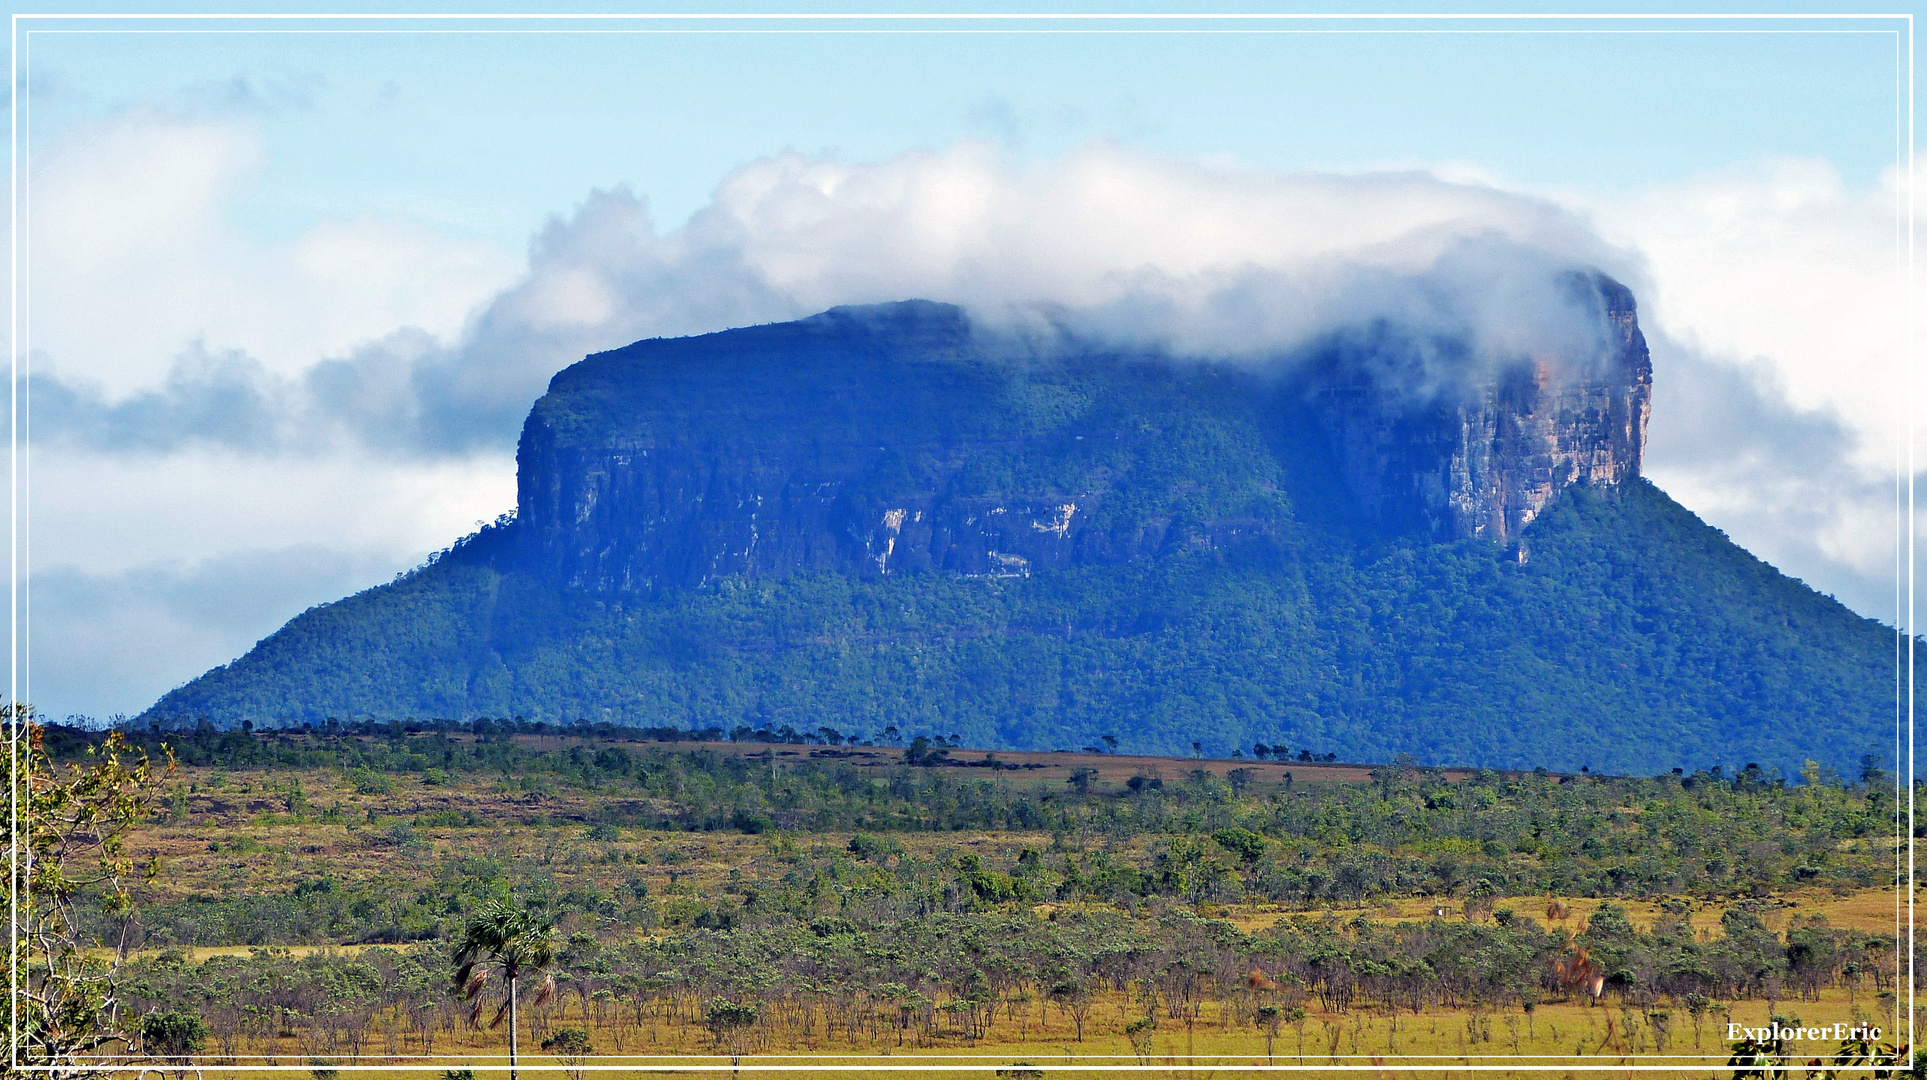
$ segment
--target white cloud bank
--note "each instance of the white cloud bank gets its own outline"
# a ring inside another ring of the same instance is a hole
[[[1590,206],[1601,232],[1642,253],[1651,275],[1645,320],[1696,351],[1760,367],[1797,408],[1829,410],[1866,439],[1858,452],[1857,463],[1874,468],[1890,467],[1905,398],[1895,393],[1906,376],[1903,176],[1889,168],[1870,189],[1851,189],[1830,165],[1816,160],[1772,159],[1638,191],[1629,197]]]
[[[244,328],[181,352],[160,384],[125,393],[62,375],[41,382],[34,423],[44,440],[153,451],[200,443],[251,451],[324,449],[343,436],[414,453],[439,454],[505,444],[550,374],[588,352],[646,337],[689,334],[807,315],[831,306],[918,297],[957,302],[987,322],[1027,327],[1044,314],[1085,334],[1219,358],[1277,353],[1325,332],[1381,316],[1468,334],[1494,354],[1582,355],[1600,340],[1553,279],[1561,269],[1596,265],[1638,285],[1637,260],[1600,242],[1581,218],[1547,201],[1415,172],[1348,177],[1226,171],[1093,142],[1061,160],[1020,165],[989,144],[967,143],[865,166],[787,155],[750,163],[723,180],[711,204],[674,232],[658,232],[643,201],[624,190],[594,193],[568,220],[554,219],[532,241],[526,275],[483,307],[456,337],[407,329],[359,341],[300,371],[259,359]]]
[[[242,349],[272,372],[292,376],[319,360],[408,325],[442,337],[454,337],[477,304],[513,281],[520,268],[513,255],[491,244],[450,239],[419,223],[369,217],[330,219],[286,238],[263,239],[234,221],[238,195],[261,179],[263,149],[251,126],[231,120],[135,110],[71,131],[29,163],[27,315],[37,366],[91,384],[110,396],[135,392],[157,382],[182,346],[198,339],[219,350]]]
[[[1185,353],[1252,356],[1379,314],[1471,331],[1495,352],[1584,349],[1550,284],[1552,270],[1591,264],[1636,291],[1656,352],[1653,476],[1716,524],[1791,573],[1884,615],[1890,591],[1895,322],[1879,285],[1879,238],[1892,245],[1891,195],[1851,191],[1809,165],[1698,179],[1621,198],[1526,194],[1420,172],[1324,177],[1214,168],[1093,142],[1062,159],[1019,163],[983,143],[912,153],[869,166],[789,155],[755,161],[722,180],[711,203],[684,226],[662,233],[626,189],[595,193],[568,217],[552,219],[531,241],[526,270],[506,289],[460,270],[459,244],[329,246],[325,229],[285,245],[240,246],[220,217],[218,186],[251,161],[246,143],[211,139],[207,154],[230,165],[199,170],[178,164],[155,174],[168,179],[155,203],[178,208],[185,234],[155,227],[155,253],[179,244],[190,280],[145,291],[138,274],[93,290],[94,305],[136,314],[111,326],[83,326],[82,270],[37,310],[36,341],[59,376],[36,383],[33,420],[38,461],[65,456],[75,477],[105,461],[166,476],[167,461],[228,461],[257,477],[335,468],[333,490],[384,471],[395,476],[432,477],[440,463],[504,460],[528,405],[549,377],[584,354],[645,337],[685,335],[812,314],[831,305],[921,297],[963,303],[982,319],[1025,326],[1040,311],[1090,332]],[[192,567],[258,533],[274,549],[306,522],[327,543],[334,506],[207,506],[212,530],[160,529]],[[415,523],[465,522],[503,509],[511,477],[453,479],[442,511],[410,511],[400,499],[345,511],[352,517],[392,511]],[[88,573],[134,572],[96,543],[91,555],[84,513],[58,531],[68,565]],[[70,257],[79,266],[118,274],[113,238],[91,240]],[[108,506],[143,507],[126,476],[88,493]],[[456,272],[414,287],[410,274],[454,250]],[[365,291],[303,292],[316,281],[362,281]],[[215,477],[169,482],[169,495],[220,484]],[[238,293],[207,284],[248,279]]]
[[[1219,357],[1287,349],[1320,332],[1382,314],[1421,322],[1446,315],[1502,338],[1499,347],[1529,349],[1537,309],[1513,303],[1521,291],[1553,292],[1541,273],[1546,266],[1600,265],[1630,273],[1632,261],[1598,241],[1582,220],[1549,202],[1415,173],[1339,177],[1215,169],[1097,142],[1056,161],[1021,165],[988,144],[967,143],[862,166],[789,154],[751,163],[725,179],[706,208],[675,232],[658,236],[642,203],[625,191],[597,193],[568,222],[554,221],[535,242],[530,279],[493,310],[531,325],[613,330],[615,339],[680,334],[810,314],[834,305],[919,297],[960,303],[990,322],[1022,322],[1041,310],[1056,311],[1089,332]]]
[[[1908,382],[1903,173],[1892,167],[1867,188],[1850,187],[1825,161],[1771,158],[1608,199],[1568,198],[1588,210],[1602,235],[1641,254],[1649,270],[1641,314],[1655,348],[1655,404],[1647,475],[1762,558],[1868,613],[1894,622],[1897,542],[1896,477],[1904,473],[1909,406],[1920,401]]]

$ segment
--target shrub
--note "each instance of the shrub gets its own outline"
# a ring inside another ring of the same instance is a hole
[[[371,795],[389,794],[394,789],[391,781],[385,774],[366,768],[356,768],[349,771],[347,780],[357,793]]]
[[[184,1059],[203,1049],[208,1033],[207,1026],[198,1015],[189,1012],[167,1011],[149,1014],[141,1019],[139,1029],[143,1050],[153,1056],[169,1059]]]

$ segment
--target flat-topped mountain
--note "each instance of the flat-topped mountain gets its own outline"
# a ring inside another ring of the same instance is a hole
[[[730,575],[779,576],[818,569],[866,575],[926,571],[995,576],[1129,562],[1185,545],[1215,548],[1284,536],[1291,513],[1289,456],[1342,477],[1354,509],[1377,525],[1442,538],[1514,539],[1558,491],[1575,483],[1615,484],[1638,473],[1650,396],[1650,361],[1624,288],[1588,277],[1614,340],[1601,370],[1566,379],[1546,359],[1526,360],[1477,385],[1415,393],[1422,373],[1401,368],[1414,343],[1386,329],[1329,342],[1286,374],[1091,353],[998,358],[955,307],[918,302],[831,311],[811,319],[676,341],[648,341],[590,358],[558,375],[525,424],[519,452],[518,541],[535,571],[566,587],[619,592],[703,585]]]
[[[1747,555],[1638,476],[1653,375],[1630,293],[1599,275],[1571,275],[1571,288],[1597,319],[1599,347],[1586,356],[1481,357],[1460,340],[1381,323],[1333,335],[1270,365],[1192,362],[1059,341],[1044,349],[975,329],[960,309],[923,302],[840,309],[795,322],[637,344],[591,357],[558,374],[527,419],[518,452],[518,511],[398,581],[304,613],[243,657],[163,697],[147,718],[266,725],[339,718],[504,715],[645,725],[948,734],[981,746],[1078,747],[1112,734],[1126,750],[1224,753],[1258,743],[1370,761],[1406,752],[1433,763],[1628,770],[1821,760],[1843,771],[1892,745],[1894,635]]]

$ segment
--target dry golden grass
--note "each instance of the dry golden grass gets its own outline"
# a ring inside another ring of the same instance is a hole
[[[329,875],[344,885],[420,878],[452,856],[541,865],[564,888],[591,882],[604,889],[641,877],[652,896],[715,895],[734,871],[780,874],[786,846],[822,856],[847,844],[849,833],[776,836],[621,829],[614,841],[589,839],[595,808],[608,797],[565,788],[529,793],[493,779],[435,787],[412,775],[391,776],[387,794],[358,793],[334,770],[255,772],[181,769],[187,819],[148,825],[129,844],[134,854],[160,856],[166,869],[150,901],[202,894],[287,891],[303,880]],[[1142,1010],[1121,998],[1093,1006],[1081,1044],[1068,1017],[1033,1001],[1020,1017],[1001,1013],[989,1037],[974,1042],[940,1028],[897,1044],[890,1033],[858,1039],[790,1026],[760,1033],[756,1054],[810,1054],[817,1071],[788,1070],[774,1059],[751,1059],[760,1076],[820,1076],[890,1064],[913,1076],[969,1061],[984,1075],[1022,1060],[1054,1076],[1092,1074],[1093,1055],[1158,1076],[1230,1075],[1246,1064],[1263,1063],[1266,1041],[1247,1016],[1207,1009],[1192,1029],[1166,1016],[1141,1057],[1122,1031]],[[1403,1068],[1419,1061],[1479,1075],[1512,1075],[1502,1055],[1549,1055],[1570,1076],[1659,1062],[1660,1040],[1644,1011],[1551,1002],[1532,1013],[1448,1010],[1393,1017],[1378,1013],[1323,1014],[1309,1001],[1301,1064],[1298,1029],[1287,1024],[1272,1045],[1275,1065],[1330,1075],[1344,1065],[1372,1075],[1437,1077],[1440,1073]],[[565,1011],[533,1018],[542,1025],[589,1025],[601,1053],[706,1055],[716,1048],[700,1024],[659,1020],[622,1030],[583,1016],[572,998]],[[1836,927],[1892,932],[1896,892],[1877,888],[1844,895],[1805,889],[1771,898],[1765,921],[1778,930],[1794,917],[1820,914]],[[1010,754],[999,760],[1040,767],[999,776],[1061,785],[1075,768],[1096,768],[1101,783],[1120,784],[1134,774],[1179,779],[1194,763],[1109,756]],[[992,866],[1051,840],[1044,833],[892,833],[912,855],[977,850]],[[1668,1018],[1667,1053],[1699,1056],[1674,1072],[1640,1075],[1727,1076],[1721,1017],[1704,1017],[1697,1037],[1690,1017],[1675,1007]],[[1369,770],[1358,766],[1216,761],[1195,763],[1215,773],[1250,767],[1255,782],[1360,782]],[[1879,1005],[1832,989],[1813,1002],[1779,1002],[1778,1009],[1812,1024],[1867,1018]],[[1461,904],[1420,898],[1328,909],[1392,920],[1465,919]],[[1564,919],[1547,917],[1548,896],[1497,899],[1496,904],[1544,923],[1577,931],[1605,900],[1560,896]],[[463,1029],[443,1032],[433,1051],[500,1068],[503,1035]],[[1241,904],[1205,910],[1255,932],[1298,912],[1270,904]],[[403,1065],[454,1066],[457,1060],[409,1060],[368,1051],[351,1064],[400,1077]],[[1712,932],[1729,900],[1684,902],[1695,930]],[[288,790],[297,780],[311,811],[333,810],[333,821],[296,820],[288,814]],[[1665,899],[1620,902],[1637,925],[1649,926],[1669,910]],[[473,815],[476,825],[411,825],[412,838],[397,843],[394,826],[448,813]],[[860,768],[895,766],[897,751],[838,750]],[[277,1064],[304,1068],[313,1049],[285,1040],[271,1049]],[[1730,1019],[1751,1024],[1768,1019],[1767,1002],[1733,1003]],[[523,1066],[533,1075],[560,1076],[555,1059],[527,1052]],[[191,959],[247,952],[246,948],[187,949]],[[774,747],[780,758],[806,758],[823,748]],[[758,755],[765,747],[721,744],[718,752]],[[632,1056],[600,1063],[646,1068]],[[1802,1054],[1831,1053],[1832,1046],[1812,1046]]]
[[[1551,1076],[1608,1073],[1689,1077],[1728,1076],[1725,1022],[1755,1025],[1768,1021],[1766,1002],[1736,1002],[1727,1015],[1708,1013],[1697,1024],[1679,1008],[1657,1020],[1646,1010],[1569,1002],[1548,1003],[1531,1012],[1464,1009],[1438,1010],[1416,1015],[1359,1011],[1327,1015],[1312,1004],[1303,1025],[1282,1024],[1267,1053],[1266,1037],[1250,1018],[1251,1001],[1223,1010],[1208,1004],[1192,1026],[1163,1014],[1148,1040],[1135,1046],[1123,1028],[1142,1014],[1135,1001],[1116,994],[1096,1002],[1086,1018],[1081,1042],[1068,1014],[1033,1002],[999,1010],[989,1037],[972,1040],[954,1025],[899,1029],[887,1016],[851,1035],[842,1022],[826,1025],[825,1014],[768,1016],[741,1045],[744,1069],[762,1077],[850,1075],[882,1069],[927,1075],[972,1067],[984,1075],[1024,1062],[1052,1076],[1097,1075],[1105,1065],[1128,1066],[1133,1074],[1191,1078],[1272,1069],[1330,1075],[1355,1072],[1384,1076],[1547,1075],[1523,1067],[1557,1065]],[[692,1071],[729,1065],[708,1032],[687,1017],[616,1021],[608,1010],[600,1023],[572,1000],[524,1014],[522,1068],[538,1076],[560,1077],[568,1065],[536,1050],[542,1032],[566,1025],[590,1029],[596,1053],[587,1063],[601,1070]],[[202,1064],[310,1066],[317,1057],[357,1070],[351,1076],[412,1075],[465,1065],[498,1070],[506,1065],[506,1032],[460,1026],[440,1033],[425,1055],[418,1041],[399,1033],[390,1054],[376,1035],[361,1055],[325,1054],[285,1039],[273,1047],[242,1046],[231,1060],[210,1052]],[[1830,990],[1818,1000],[1781,1002],[1778,1010],[1812,1027],[1835,1022],[1892,1025],[1876,1016],[1877,1004]],[[1833,1054],[1835,1043],[1820,1041],[1793,1047],[1796,1063]],[[400,1021],[378,1016],[374,1026],[402,1033]]]

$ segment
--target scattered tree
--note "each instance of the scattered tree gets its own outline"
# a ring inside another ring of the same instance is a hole
[[[739,1071],[740,1061],[747,1048],[752,1028],[760,1019],[760,1012],[755,1005],[718,998],[711,1001],[704,1010],[704,1022],[717,1048],[731,1058],[733,1076]]]
[[[1272,1063],[1274,1042],[1284,1018],[1283,1009],[1277,1005],[1268,1004],[1258,1007],[1255,1016],[1256,1024],[1264,1034],[1266,1041],[1267,1065]]]
[[[139,1032],[142,1051],[149,1056],[175,1066],[176,1076],[184,1076],[191,1063],[192,1056],[203,1050],[208,1034],[207,1024],[195,1013],[183,1011],[165,1011],[149,1014],[141,1018]]]
[[[518,1080],[519,995],[523,978],[540,976],[541,983],[534,1003],[540,1005],[554,994],[555,982],[549,971],[557,952],[556,929],[552,920],[499,900],[484,907],[468,924],[452,958],[456,966],[452,982],[472,1005],[468,1019],[478,1026],[494,980],[499,978],[501,1003],[487,1026],[493,1028],[507,1018],[509,1024],[510,1080]]]
[[[115,1044],[131,1041],[120,1020],[121,974],[129,946],[135,882],[152,880],[159,871],[155,861],[138,868],[124,846],[128,832],[153,812],[160,779],[146,753],[132,750],[119,733],[110,733],[75,765],[56,767],[44,749],[44,732],[27,705],[0,706],[0,733],[6,737],[13,787],[21,801],[0,828],[0,844],[21,854],[9,879],[9,896],[20,900],[18,953],[25,961],[25,981],[14,1007],[24,1029],[20,1058],[56,1079],[79,1075],[88,1060]],[[110,928],[105,937],[84,932],[89,922]],[[84,917],[81,905],[92,906],[96,919]]]
[[[565,1070],[572,1080],[582,1080],[584,1071],[582,1067],[585,1060],[592,1052],[591,1040],[585,1028],[571,1026],[558,1028],[540,1043],[543,1052],[551,1053],[564,1063]]]

